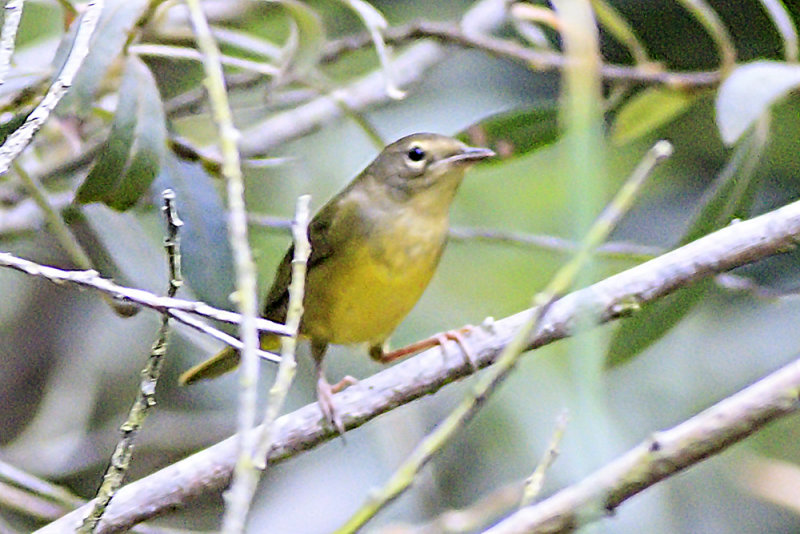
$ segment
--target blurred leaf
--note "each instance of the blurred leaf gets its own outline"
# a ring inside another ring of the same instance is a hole
[[[766,113],[772,104],[800,85],[800,65],[771,61],[758,61],[737,67],[724,81],[719,89],[716,102],[717,124],[723,141],[729,145],[735,143],[744,132],[761,116]]]
[[[144,0],[114,0],[106,5],[90,45],[89,53],[77,74],[71,88],[59,104],[57,109],[59,114],[69,113],[84,116],[90,112],[96,93],[112,63],[119,57],[130,32],[143,10],[146,3]],[[69,34],[63,40],[53,62],[60,69],[74,41],[75,30],[79,24],[73,24]]]
[[[23,125],[32,109],[27,109],[23,112],[12,115],[4,122],[0,124],[0,143],[4,143],[7,137],[16,130]]]
[[[88,176],[76,193],[76,201],[83,203],[101,201],[118,210],[123,211],[133,206],[150,185],[158,172],[165,153],[166,141],[166,128],[162,101],[153,76],[144,63],[134,55],[128,59],[119,94],[119,101],[109,137]]]
[[[286,69],[290,70],[299,77],[303,77],[315,67],[321,54],[325,38],[325,32],[319,15],[312,9],[303,3],[296,0],[277,0],[289,14],[293,23],[292,31],[285,47],[285,55],[284,64]]]
[[[455,137],[469,144],[491,148],[502,158],[508,158],[525,154],[546,145],[553,143],[559,137],[558,110],[553,104],[540,107],[505,112],[488,117],[458,133]]]
[[[227,238],[227,229],[226,210],[215,187],[213,178],[205,171],[200,163],[181,160],[170,154],[166,158],[163,166],[155,185],[160,190],[170,188],[175,191],[178,211],[185,224],[181,232],[182,267],[185,280],[196,296],[201,300],[218,307],[229,308],[231,303],[229,297],[234,290],[233,279],[233,262]]]
[[[737,148],[720,174],[688,229],[677,245],[684,245],[728,224],[733,218],[746,216],[753,202],[759,181],[753,179],[759,162],[767,143],[769,128],[768,121],[762,120],[758,125]],[[708,279],[674,293],[647,305],[641,310],[619,324],[612,337],[606,357],[606,367],[613,367],[629,361],[667,333],[702,299],[713,286],[713,280]]]
[[[611,131],[611,139],[616,145],[621,145],[639,138],[661,126],[670,122],[684,112],[697,98],[699,94],[662,87],[652,87],[639,92],[624,104],[618,113]]]
[[[386,82],[386,89],[387,93],[391,98],[399,100],[405,97],[406,93],[398,87],[394,80],[393,70],[391,64],[389,52],[383,39],[383,32],[388,27],[388,23],[382,14],[374,7],[363,0],[341,0],[354,11],[363,22],[369,33],[383,69]]]

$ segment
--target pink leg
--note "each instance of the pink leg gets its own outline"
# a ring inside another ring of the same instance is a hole
[[[371,357],[382,363],[389,363],[403,357],[415,354],[437,345],[441,346],[444,352],[446,345],[447,341],[455,341],[460,347],[466,361],[475,369],[476,367],[474,355],[466,343],[463,334],[470,332],[473,328],[470,324],[460,329],[443,332],[393,351],[384,353],[379,347],[372,347],[370,350]]]

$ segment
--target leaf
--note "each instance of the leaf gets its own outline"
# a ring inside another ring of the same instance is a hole
[[[559,135],[558,110],[556,106],[548,104],[544,106],[496,114],[488,117],[458,133],[455,137],[469,144],[491,148],[502,158],[507,158],[524,154],[556,141]]]
[[[276,0],[289,14],[293,22],[292,31],[285,47],[284,67],[301,78],[314,68],[321,54],[323,45],[325,41],[325,32],[320,18],[316,12],[305,4],[295,0]]]
[[[735,143],[741,136],[758,118],[766,113],[771,105],[792,90],[800,86],[800,65],[771,61],[758,61],[737,67],[723,82],[720,86],[715,104],[717,125],[724,142],[729,145]]]
[[[128,59],[119,94],[119,100],[109,136],[88,176],[76,193],[76,201],[83,203],[102,201],[112,208],[122,211],[132,207],[145,192],[157,174],[166,151],[166,128],[162,101],[153,76],[144,63],[136,57],[132,56]]]
[[[106,5],[90,45],[89,53],[77,74],[69,91],[58,105],[57,111],[61,116],[68,113],[84,116],[90,112],[95,96],[111,65],[120,55],[130,32],[143,10],[146,3],[144,0],[116,0]],[[62,42],[54,59],[54,64],[60,69],[74,40],[77,22]]]
[[[624,104],[618,113],[611,131],[611,139],[616,145],[621,145],[639,138],[676,118],[685,111],[698,97],[700,93],[692,93],[661,87],[652,87],[638,93]]]
[[[201,163],[183,161],[168,154],[155,184],[159,190],[170,188],[175,191],[178,212],[184,223],[181,233],[182,267],[185,280],[198,299],[219,307],[230,308],[229,297],[234,290],[233,261],[227,238],[226,210],[214,184],[214,180],[203,168]]]
[[[737,148],[717,178],[705,201],[678,244],[684,245],[728,224],[733,218],[746,216],[753,202],[758,183],[754,178],[756,169],[767,143],[769,129],[767,121],[762,121]],[[613,367],[629,361],[669,332],[707,293],[713,286],[713,280],[707,279],[647,305],[637,313],[619,324],[612,337],[606,357],[606,367]]]

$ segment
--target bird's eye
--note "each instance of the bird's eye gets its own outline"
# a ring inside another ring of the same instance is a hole
[[[414,162],[418,162],[424,159],[426,155],[424,151],[420,147],[416,146],[408,150],[407,156],[410,160]]]

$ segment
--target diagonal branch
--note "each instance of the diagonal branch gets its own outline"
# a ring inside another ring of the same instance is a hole
[[[488,530],[485,534],[538,533],[572,532],[583,525],[612,513],[624,501],[658,482],[703,460],[752,434],[774,419],[796,412],[800,406],[800,360],[795,360],[779,370],[684,422],[668,430],[654,433],[636,447],[574,485],[537,504],[524,508]]]
[[[800,201],[725,228],[647,262],[568,295],[552,304],[544,321],[526,342],[527,349],[532,349],[569,336],[575,327],[577,317],[586,316],[587,310],[603,322],[632,313],[640,306],[702,279],[794,248],[800,235]],[[230,438],[121,489],[97,532],[117,532],[139,522],[167,511],[195,496],[221,489],[229,482],[235,459],[235,438]],[[459,353],[443,353],[436,347],[360,382],[336,396],[347,429],[355,428],[385,412],[434,392],[449,383],[474,372]],[[337,436],[324,422],[317,404],[311,404],[276,420],[270,463],[274,463],[287,459]],[[469,340],[477,367],[490,366],[535,309],[528,309],[475,330]],[[66,532],[80,521],[82,510],[78,510],[41,529],[40,533]],[[742,420],[730,419],[729,425],[740,425]],[[747,418],[752,413],[746,409],[740,416]]]

